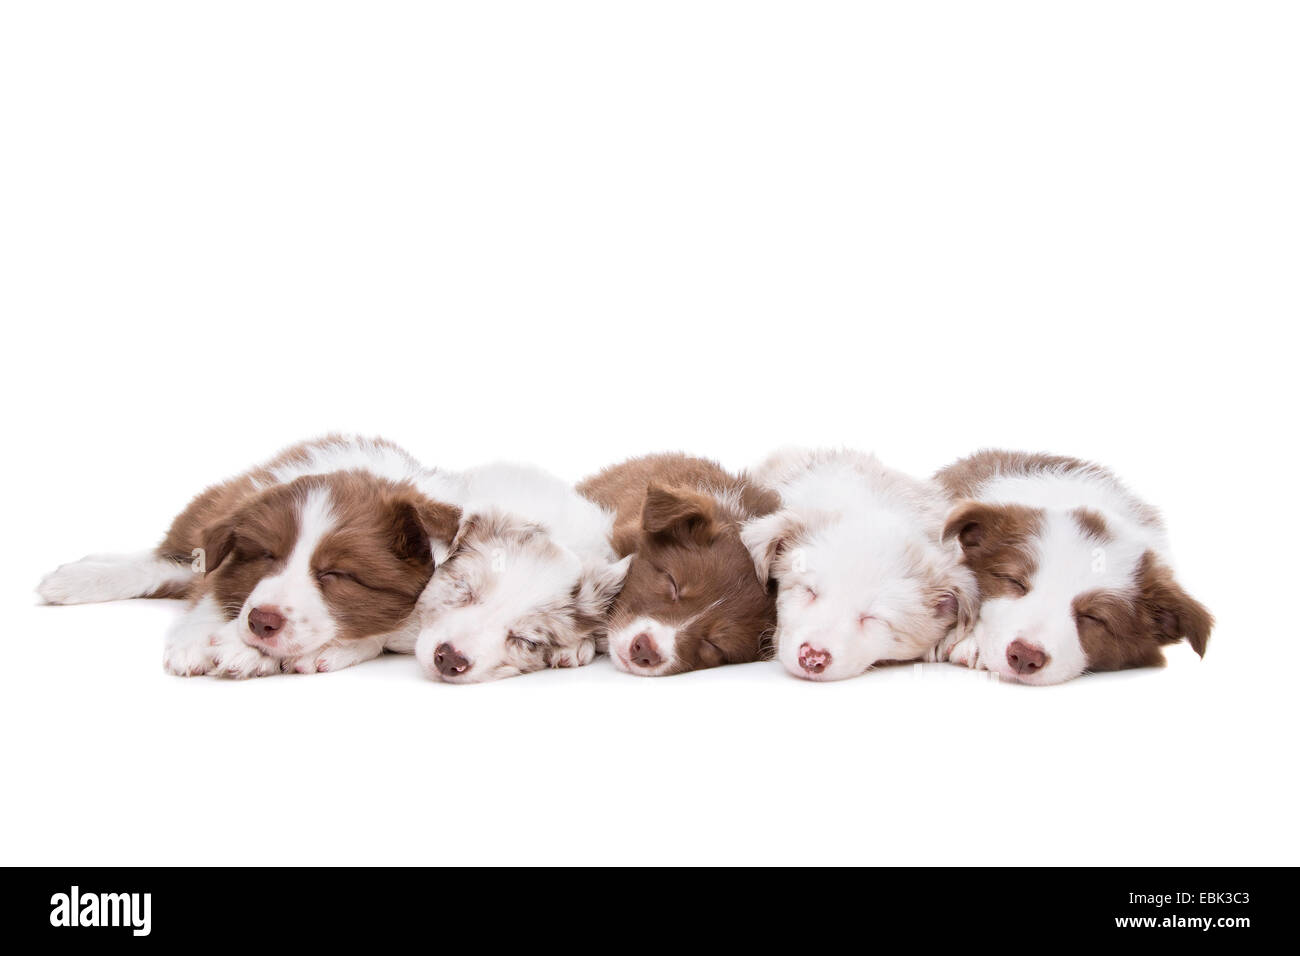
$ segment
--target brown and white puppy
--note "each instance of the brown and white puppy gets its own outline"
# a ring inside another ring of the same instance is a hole
[[[499,462],[462,472],[458,502],[465,512],[446,562],[440,566],[418,604],[415,654],[427,677],[449,683],[477,683],[553,668],[582,666],[592,661],[603,633],[605,616],[622,583],[628,562],[617,560],[610,542],[613,515],[577,493],[571,484],[535,467]]]
[[[250,677],[290,671],[312,672],[338,669],[377,656],[406,622],[438,562],[445,558],[461,513],[455,506],[433,499],[417,486],[417,478],[436,485],[436,473],[428,473],[400,448],[382,440],[331,437],[290,448],[266,464],[204,491],[176,518],[160,546],[143,554],[94,556],[58,569],[43,580],[37,591],[50,604],[65,604],[142,597],[190,597],[192,605],[166,637],[165,667],[175,674]]]
[[[946,519],[944,536],[960,541],[966,563],[977,577],[981,600],[978,622],[969,637],[943,644],[936,657],[998,672],[999,676],[1031,684],[1059,683],[1087,672],[1162,665],[1162,647],[1185,639],[1203,657],[1213,622],[1211,614],[1176,583],[1169,561],[1165,532],[1157,511],[1130,493],[1106,468],[1067,457],[988,450],[959,461],[939,472],[937,478],[959,502]]]
[[[743,477],[731,475],[714,462],[677,453],[640,457],[609,468],[579,484],[578,491],[615,513],[613,543],[617,554],[632,559],[623,586],[610,611],[608,650],[617,668],[641,676],[659,676],[770,657],[770,639],[776,623],[774,596],[757,575],[752,559],[739,534],[744,521],[772,512],[779,504],[778,496]]]

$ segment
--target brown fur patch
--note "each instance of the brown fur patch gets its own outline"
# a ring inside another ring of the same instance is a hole
[[[1113,536],[1102,515],[1092,509],[1080,507],[1073,510],[1071,515],[1081,532],[1086,536],[1100,543],[1106,543],[1112,540]]]
[[[1030,587],[1038,563],[1031,540],[1039,533],[1043,517],[1042,510],[1016,505],[997,505],[967,500],[958,504],[950,513],[945,523],[942,537],[945,542],[956,535],[963,549],[963,562],[975,573],[981,599],[1002,596],[1021,597]]]
[[[644,615],[678,630],[675,672],[756,660],[770,656],[770,636],[775,627],[775,596],[759,579],[750,555],[740,538],[740,524],[751,517],[769,513],[779,505],[778,496],[743,477],[731,475],[714,462],[673,453],[639,458],[608,468],[577,486],[580,493],[616,513],[613,544],[619,556],[634,555],[622,589],[610,612],[611,631]]]
[[[335,517],[335,527],[322,538],[311,558],[311,571],[324,577],[318,584],[344,639],[375,635],[395,629],[411,611],[433,572],[430,535],[449,540],[460,513],[453,506],[430,501],[413,489],[361,472],[342,472],[300,478],[258,494],[233,513],[204,531],[209,570],[206,585],[230,620],[234,618],[259,580],[280,572],[298,540],[299,508],[314,489],[328,492]]]
[[[1080,595],[1072,602],[1080,640],[1088,659],[1090,670],[1101,671],[1161,665],[1165,662],[1160,647],[1186,639],[1200,656],[1204,655],[1214,619],[1201,604],[1193,599],[1174,581],[1172,572],[1148,551],[1143,557],[1135,574],[1134,592],[1127,593],[1099,590]]]

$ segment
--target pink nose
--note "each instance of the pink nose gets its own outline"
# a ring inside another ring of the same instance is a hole
[[[813,647],[810,643],[804,643],[800,648],[798,658],[801,667],[810,674],[820,674],[830,665],[832,657],[829,651]]]
[[[1019,640],[1015,640],[1008,646],[1006,654],[1008,663],[1017,674],[1027,675],[1035,673],[1043,668],[1050,658],[1041,647]]]
[[[272,640],[285,624],[285,619],[277,606],[261,606],[250,610],[248,620],[249,629],[255,636],[263,640]]]
[[[653,667],[661,664],[663,659],[650,635],[646,633],[641,633],[634,638],[629,647],[629,657],[635,663],[644,667]]]

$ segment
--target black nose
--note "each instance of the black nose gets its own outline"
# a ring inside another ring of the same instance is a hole
[[[444,642],[435,649],[434,660],[435,666],[440,673],[445,676],[458,676],[464,674],[470,667],[470,662],[450,644]]]

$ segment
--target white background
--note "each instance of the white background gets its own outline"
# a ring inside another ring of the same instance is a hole
[[[660,3],[5,3],[0,18],[0,288],[6,445],[0,700],[0,858],[7,863],[849,863],[1296,864],[1295,363],[1300,206],[1296,8],[1285,3]],[[385,434],[432,464],[457,467],[502,457],[535,461],[573,479],[633,453],[684,448],[742,468],[784,442],[856,445],[919,474],[985,445],[1058,451],[1103,461],[1166,512],[1183,583],[1219,617],[1205,661],[1181,646],[1166,669],[1097,676],[1047,690],[995,684],[949,665],[895,668],[836,685],[810,685],[764,663],[654,681],[618,674],[607,664],[465,688],[425,682],[410,658],[391,657],[336,674],[235,683],[164,675],[160,635],[179,605],[153,601],[65,609],[38,607],[32,589],[44,571],[89,552],[151,547],[192,493],[296,440],[334,429]]]

